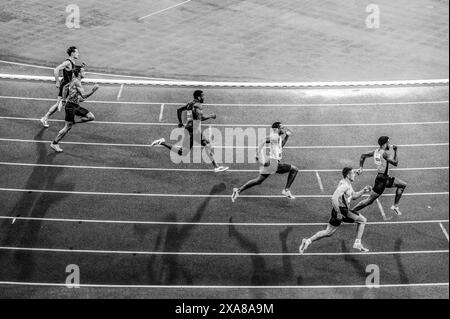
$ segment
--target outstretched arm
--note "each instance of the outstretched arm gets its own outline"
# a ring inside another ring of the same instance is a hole
[[[289,138],[289,137],[292,133],[289,129],[285,129],[284,131],[284,135],[285,135],[282,142],[282,147],[284,147],[287,142]]]
[[[79,81],[76,85],[77,90],[82,98],[84,100],[88,98],[94,93],[98,90],[99,86],[98,84],[95,84],[91,91],[92,92],[90,92],[86,94],[84,89],[82,87],[80,82]]]
[[[365,193],[371,192],[372,188],[371,186],[365,186],[363,189],[358,192],[354,192],[352,195],[352,200],[355,200],[359,198]]]

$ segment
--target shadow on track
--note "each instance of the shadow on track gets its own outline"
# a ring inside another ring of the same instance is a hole
[[[13,225],[10,220],[5,220],[2,224],[2,229],[7,230],[2,237],[0,234],[1,246],[30,247],[36,247],[36,243],[41,235],[50,237],[53,234],[41,234],[43,227],[41,221],[25,221],[17,220]],[[16,217],[28,217],[43,218],[50,207],[63,199],[69,195],[59,194],[49,194],[33,193],[29,192],[22,195],[8,215]],[[6,262],[1,268],[5,273],[4,277],[11,279],[11,274],[15,274],[14,279],[21,281],[26,281],[31,279],[36,268],[34,261],[34,252],[28,251],[17,251],[6,254],[10,257],[1,258]],[[74,189],[73,183],[67,182],[56,182],[57,177],[63,170],[63,168],[47,168],[35,167],[28,178],[25,187],[27,189],[61,189],[69,191]],[[52,163],[57,153],[53,153],[48,154],[48,145],[41,143],[37,143],[37,150],[38,158],[37,163]],[[37,140],[41,139],[45,129],[43,129],[33,138]],[[64,274],[65,269],[61,269],[61,273]]]
[[[147,278],[151,284],[174,285],[194,285],[193,280],[191,275],[188,270],[183,267],[179,260],[180,255],[165,255],[161,256],[152,256],[147,266],[148,274]],[[177,252],[181,251],[185,240],[190,236],[196,225],[187,225],[183,226],[173,225],[169,225],[165,233],[165,239],[162,231],[159,233],[156,242],[156,251],[173,252]],[[201,204],[192,218],[188,222],[192,223],[199,222],[205,212],[208,205],[212,198],[206,198]],[[221,183],[214,186],[208,194],[212,195],[223,192],[226,188],[225,184]],[[167,217],[166,222],[177,222],[176,217],[173,213]]]

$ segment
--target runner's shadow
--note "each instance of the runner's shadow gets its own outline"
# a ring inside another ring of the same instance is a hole
[[[156,262],[155,258],[151,259],[148,267],[154,270],[150,272],[149,279],[155,279],[159,277],[160,283],[167,285],[182,284],[193,285],[193,280],[191,274],[183,266],[179,261],[179,255],[175,254],[173,255],[163,255],[161,258],[161,275],[159,276],[155,275]],[[185,241],[190,236],[195,226],[195,224],[181,226],[175,225],[170,225],[167,227],[164,244],[161,244],[164,252],[180,252]],[[206,198],[197,209],[195,214],[190,220],[186,221],[190,223],[195,223],[200,221],[211,199],[212,198]],[[217,194],[224,191],[226,187],[224,183],[219,184],[214,186],[209,193],[211,195]],[[166,220],[168,222],[176,222],[177,220],[175,214],[170,214]]]
[[[363,264],[360,260],[356,258],[351,255],[344,255],[344,258],[345,262],[351,264],[355,271],[355,275],[361,278],[365,284],[365,280],[368,274],[366,272],[366,265]],[[356,289],[354,293],[354,298],[359,299],[363,299],[367,290],[367,288],[359,288],[361,289]],[[347,247],[344,240],[342,240],[341,243],[341,251],[344,253],[349,253],[350,251]]]
[[[281,285],[290,282],[294,279],[294,272],[292,267],[291,256],[282,256],[282,268],[268,269],[265,258],[260,255],[252,255],[250,256],[253,268],[253,272],[251,278],[251,285],[255,286],[262,285],[260,286],[269,285]],[[246,237],[236,229],[236,228],[232,223],[232,219],[230,217],[229,236],[235,238],[240,246],[248,252],[254,254],[259,254],[259,250],[257,244],[253,241]],[[293,227],[289,227],[279,234],[283,254],[287,254],[287,238]]]
[[[1,228],[8,230],[1,240],[3,246],[26,247],[35,247],[43,228],[42,222],[38,220],[34,221],[25,221],[17,220],[13,225],[10,220],[5,220]],[[51,206],[68,196],[63,194],[49,194],[29,192],[23,194],[19,199],[13,209],[9,212],[8,216],[40,218],[44,217]],[[34,167],[25,185],[25,189],[63,189],[68,191],[73,190],[73,183],[57,183],[56,180],[64,168],[50,168]],[[10,264],[15,267],[15,271],[17,271],[18,279],[23,280],[27,280],[31,278],[35,269],[34,256],[35,253],[24,251],[12,253],[12,261]],[[45,162],[52,164],[56,155],[55,153],[47,154],[47,145],[42,143],[37,143],[37,152],[38,156],[37,163],[41,163]],[[43,136],[44,129],[42,129],[33,139],[39,139]],[[46,234],[49,240],[53,234]]]

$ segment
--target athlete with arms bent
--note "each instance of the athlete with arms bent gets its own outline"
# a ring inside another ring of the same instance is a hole
[[[370,251],[362,245],[361,241],[367,220],[366,218],[353,210],[349,209],[349,205],[351,201],[359,198],[365,193],[370,192],[371,188],[370,186],[364,187],[361,191],[357,192],[354,191],[351,183],[354,181],[356,172],[350,167],[345,167],[342,171],[343,178],[340,182],[331,199],[332,207],[331,218],[326,229],[318,232],[314,235],[312,237],[303,239],[299,249],[300,254],[303,254],[308,247],[314,242],[327,237],[331,237],[338,229],[342,222],[349,223],[357,223],[357,234],[353,248],[365,252]]]
[[[397,145],[391,145],[395,155],[388,154],[391,146],[388,136],[381,136],[378,141],[379,147],[378,149],[362,154],[360,160],[360,167],[357,173],[362,175],[363,171],[363,166],[367,158],[373,158],[378,172],[373,189],[368,198],[358,203],[353,209],[354,211],[358,211],[370,205],[383,194],[386,188],[391,188],[395,187],[396,191],[394,203],[390,208],[398,215],[402,215],[398,205],[402,195],[407,185],[405,182],[398,178],[393,177],[389,175],[389,165],[397,166],[398,164]]]

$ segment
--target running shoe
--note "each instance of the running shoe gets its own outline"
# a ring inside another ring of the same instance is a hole
[[[214,169],[215,174],[216,173],[223,172],[229,169],[229,167],[220,166]]]
[[[47,118],[43,117],[40,119],[41,124],[42,122],[43,127],[48,128],[49,126]]]
[[[151,147],[160,145],[165,142],[165,139],[163,138],[156,140],[151,143],[150,146]]]
[[[402,214],[400,210],[399,211],[399,206],[397,205],[393,205],[392,207],[391,205],[391,210],[392,210],[399,216],[403,215]]]
[[[290,190],[285,189],[282,191],[282,195],[283,195],[289,199],[294,200],[292,199],[296,199],[295,198],[292,194]]]
[[[304,253],[307,248],[308,248],[311,243],[312,243],[310,239],[303,239],[301,244],[299,248],[299,253],[302,254]]]
[[[233,193],[231,197],[233,203],[235,202],[238,197],[239,197],[240,193],[238,188],[234,188],[233,191]]]
[[[358,250],[362,252],[367,252],[370,250],[368,249],[364,247],[363,247],[362,243],[355,243],[353,246],[353,248]]]
[[[58,153],[64,152],[63,151],[63,149],[57,144],[52,143],[51,142],[50,147]]]

